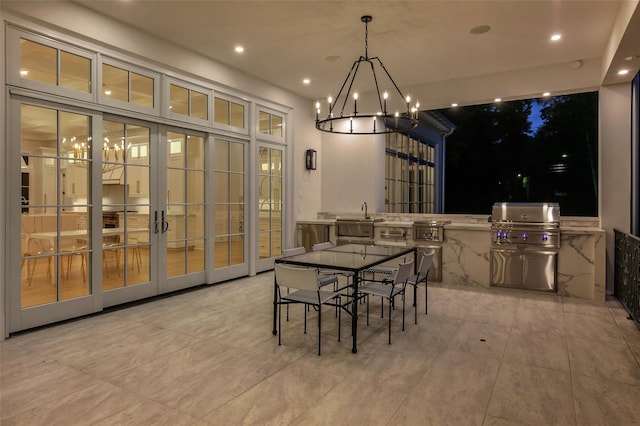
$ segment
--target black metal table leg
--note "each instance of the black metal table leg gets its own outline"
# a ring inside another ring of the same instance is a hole
[[[358,292],[359,276],[359,272],[354,273],[353,284],[354,288],[353,288],[352,313],[352,337],[353,341],[352,346],[352,353],[357,353],[357,332],[358,312],[357,308],[358,304]]]
[[[272,330],[273,335],[277,335],[278,331],[277,330],[277,285],[275,276],[275,272],[274,274],[274,290],[273,307],[274,305],[273,314],[273,332]]]

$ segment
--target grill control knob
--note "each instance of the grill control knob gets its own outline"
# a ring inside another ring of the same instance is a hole
[[[527,240],[527,235],[526,233],[522,233],[522,240],[526,240],[525,241]]]

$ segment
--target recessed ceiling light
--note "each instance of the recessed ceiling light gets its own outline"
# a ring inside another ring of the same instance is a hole
[[[235,52],[239,53],[243,53],[244,51],[244,47],[239,45],[235,47]]]
[[[23,75],[23,77],[28,75],[29,73],[29,71],[27,70],[20,70],[20,72],[19,72],[22,77]]]
[[[495,98],[494,101],[496,102],[500,102],[503,100],[500,98]]]
[[[458,103],[453,103],[452,102],[451,107],[457,107],[458,105]]]
[[[551,41],[558,41],[562,38],[561,34],[553,34],[550,38]]]
[[[492,28],[488,25],[480,25],[470,29],[469,33],[476,35],[483,34],[489,32],[491,29]]]
[[[625,75],[629,73],[629,70],[627,69],[623,69],[619,70],[617,74],[620,75]]]
[[[112,93],[112,91],[110,90],[105,90],[104,93],[105,95],[110,96]]]
[[[545,92],[541,95],[544,97],[546,97],[550,96],[550,92]]]
[[[307,85],[311,83],[309,82],[311,82],[309,78],[304,78],[303,80],[303,84]]]

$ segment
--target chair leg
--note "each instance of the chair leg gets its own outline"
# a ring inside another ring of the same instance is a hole
[[[414,312],[414,323],[417,324],[417,283],[414,287],[414,296],[413,300]]]
[[[304,306],[304,334],[307,334],[307,311],[308,306],[306,303]]]
[[[342,308],[338,307],[338,342],[342,341],[341,340],[341,309]],[[338,297],[337,301],[338,305],[341,305],[341,299]]]
[[[404,296],[405,296],[404,292],[403,291],[402,298],[402,331],[405,331],[405,300],[406,300]]]
[[[389,306],[388,331],[388,343],[391,344],[391,308],[392,304],[390,299],[389,301]]]
[[[282,303],[278,302],[278,344],[280,347],[281,343],[282,325],[281,311]]]
[[[33,258],[35,259],[32,259],[32,263],[31,272],[29,278],[29,286],[31,286],[33,277],[35,270],[36,264],[38,259],[37,258]]]
[[[321,353],[321,323],[322,325],[321,316],[322,307],[320,304],[318,307],[318,354],[320,357]]]
[[[369,326],[369,297],[370,297],[367,293],[366,298],[366,312],[367,326]]]
[[[425,281],[425,314],[428,314],[427,310],[428,302],[428,290],[427,281]]]

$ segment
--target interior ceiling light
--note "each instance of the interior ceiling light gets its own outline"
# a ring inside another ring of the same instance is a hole
[[[239,53],[243,53],[244,52],[244,48],[241,46],[236,46],[235,48],[235,52]]]
[[[629,73],[629,70],[627,69],[623,69],[619,70],[617,74],[620,75],[625,75]]]
[[[372,21],[372,16],[365,15],[360,18],[365,25],[365,55],[354,62],[335,99],[329,96],[327,102],[328,111],[325,118],[320,118],[321,112],[321,102],[316,102],[316,129],[329,133],[362,135],[369,134],[379,134],[406,131],[416,127],[418,123],[419,102],[412,105],[410,96],[405,97],[379,58],[368,56],[368,23]],[[378,103],[370,106],[372,110],[363,113],[357,109],[362,108],[363,100],[358,103],[359,98],[358,91],[368,97],[367,93],[373,93],[372,103]],[[358,75],[361,64],[366,69]],[[389,89],[381,93],[380,86]]]
[[[310,84],[310,79],[308,78],[304,78],[303,80],[303,84],[307,85]]]
[[[550,37],[551,41],[558,41],[563,37],[559,34],[555,34]]]

